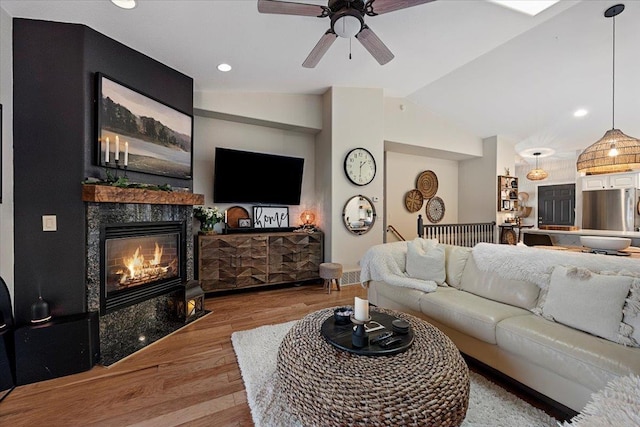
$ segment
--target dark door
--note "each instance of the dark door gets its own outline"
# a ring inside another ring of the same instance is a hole
[[[543,225],[574,225],[575,219],[575,184],[565,184],[559,185],[542,186],[538,187],[538,226]]]

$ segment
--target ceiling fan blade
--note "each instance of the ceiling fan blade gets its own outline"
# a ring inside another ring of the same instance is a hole
[[[377,61],[382,65],[386,64],[394,58],[393,54],[371,29],[366,25],[364,25],[363,29],[355,36],[358,40]]]
[[[336,40],[337,36],[330,28],[320,39],[303,63],[302,66],[306,68],[314,68],[330,47],[334,42]]]
[[[365,13],[368,15],[373,16],[387,13],[402,9],[411,7],[430,2],[434,1],[436,0],[370,0],[366,2],[365,9]]]
[[[306,16],[323,17],[328,16],[327,8],[323,6],[310,4],[288,2],[275,0],[258,0],[258,11],[262,13],[281,14]]]

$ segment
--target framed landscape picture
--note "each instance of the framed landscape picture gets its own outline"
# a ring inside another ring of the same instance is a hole
[[[111,168],[121,168],[126,166],[127,170],[186,179],[192,178],[193,117],[172,107],[160,102],[101,73],[97,73],[98,99],[97,105],[98,153],[97,165]]]

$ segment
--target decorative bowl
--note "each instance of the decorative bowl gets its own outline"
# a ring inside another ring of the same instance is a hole
[[[631,242],[630,238],[611,237],[599,236],[580,236],[580,241],[582,245],[588,248],[594,249],[609,250],[620,250],[625,249],[630,246]]]
[[[334,310],[334,322],[337,324],[347,324],[351,322],[350,317],[353,313],[354,313],[352,308],[350,307],[339,307]]]

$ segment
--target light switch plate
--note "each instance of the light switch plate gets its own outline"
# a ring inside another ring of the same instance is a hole
[[[43,231],[57,231],[57,220],[56,215],[43,215],[42,217],[42,221]]]

